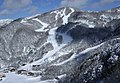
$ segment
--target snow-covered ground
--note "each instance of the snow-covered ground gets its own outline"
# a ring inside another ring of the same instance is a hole
[[[27,20],[28,19],[22,19],[20,23],[24,24],[25,25],[33,25],[29,23],[28,24]]]
[[[48,80],[42,81],[41,82],[40,77],[32,77],[21,75],[19,75],[13,72],[9,72],[11,73],[7,73],[5,78],[2,79],[2,81],[0,81],[0,83],[55,83],[58,81],[54,79],[52,80]]]
[[[64,10],[63,17],[64,15],[63,20],[63,25],[67,24],[68,23],[68,19],[70,16],[75,10],[71,8],[70,7],[71,11],[68,15],[65,15],[65,11]],[[66,11],[66,8],[65,9]]]
[[[52,29],[50,29],[48,38],[47,42],[52,44],[52,45],[54,49],[50,51],[46,54],[45,54],[43,58],[30,64],[28,64],[20,68],[20,69],[31,70],[32,65],[40,64],[38,65],[46,64],[51,62],[60,56],[55,56],[53,55],[65,46],[72,41],[72,38],[71,38],[65,34],[59,34],[63,36],[63,43],[60,45],[59,46],[55,38],[56,31],[57,27],[56,27]]]
[[[89,26],[89,28],[94,28],[95,26],[94,22],[90,22],[89,20],[85,20],[81,19],[83,20],[79,19],[81,20],[77,20],[74,22],[81,22],[81,24],[85,24]]]
[[[98,45],[93,47],[90,47],[84,50],[78,54],[74,54],[68,59],[60,63],[56,64],[53,65],[62,65],[68,62],[69,61],[73,60],[73,59],[81,54],[84,54],[88,52],[96,49],[103,45],[105,43],[102,43]]]
[[[37,18],[31,20],[34,20],[40,23],[41,25],[42,23],[42,28],[35,30],[36,32],[47,31],[45,29],[49,24],[43,22]],[[47,30],[48,30],[48,29],[47,28]]]
[[[28,77],[23,75],[19,75],[13,72],[9,72],[11,73],[7,73],[5,79],[4,77],[2,81],[0,81],[0,83],[40,83],[40,77],[35,77],[37,78],[33,77]]]
[[[75,10],[72,8],[70,8],[71,12],[70,13],[66,15],[66,13],[65,13],[67,9],[65,8],[59,11],[60,10],[58,10],[51,12],[51,14],[54,13],[56,14],[55,18],[57,21],[59,16],[64,18],[61,19],[63,19],[63,23],[62,24],[64,25],[68,23],[68,19]]]
[[[1,19],[0,22],[0,26],[2,26],[6,24],[8,24],[12,21],[14,20],[11,19]]]

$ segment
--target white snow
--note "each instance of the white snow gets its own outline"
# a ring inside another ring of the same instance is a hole
[[[7,72],[5,79],[4,77],[2,81],[0,81],[0,83],[55,83],[58,81],[54,79],[42,81],[41,82],[40,77],[33,77],[21,75],[19,75],[13,72],[11,73],[12,72],[8,73]]]
[[[11,19],[1,19],[0,22],[0,26],[2,26],[6,24],[8,24],[12,21],[14,20]]]
[[[88,48],[81,52],[79,53],[82,54],[87,53],[89,51],[96,49],[104,44],[105,43],[102,43],[98,45],[93,47]]]
[[[72,37],[71,37],[64,33],[59,33],[59,35],[61,35],[63,39],[62,43],[64,44],[68,44],[69,43],[73,40]]]
[[[2,81],[0,81],[0,83],[38,83],[40,81],[40,77],[29,77],[22,75],[15,74],[14,72],[10,73],[12,72],[8,73],[7,72],[5,79],[4,77]]]
[[[106,14],[102,14],[101,16],[100,14],[100,19],[104,21],[105,21],[104,24],[104,25],[108,22],[109,22],[114,19],[119,19],[120,17],[120,15],[113,16]]]
[[[47,28],[49,24],[43,22],[37,18],[31,20],[34,20],[40,23],[41,25],[42,23],[42,28],[34,30],[37,32],[45,31],[48,30],[48,29],[45,30],[46,26]]]
[[[70,16],[75,10],[73,8],[69,8],[71,9],[71,12],[67,15],[65,14],[66,10],[66,8],[63,9],[59,11],[60,10],[58,10],[51,12],[51,14],[54,13],[56,14],[55,19],[57,20],[59,16],[62,17],[63,17],[63,24],[62,22],[63,25],[68,23],[68,19]]]
[[[107,10],[107,12],[112,12],[111,8],[110,10]]]
[[[35,64],[43,65],[44,63],[44,65],[51,62],[51,61],[55,60],[55,57],[52,56],[61,49],[61,48],[65,46],[66,45],[62,45],[60,46],[55,48],[47,53],[48,54],[42,55],[45,56],[41,59],[30,64],[28,64],[20,68],[21,69],[27,70],[31,70],[32,65],[37,65]]]
[[[91,25],[93,24],[89,25],[90,28],[94,28],[95,26],[96,25]]]
[[[50,14],[55,13],[56,14],[55,19],[56,20],[57,20],[60,13],[57,9],[56,11],[51,12]]]
[[[53,80],[48,80],[37,82],[38,83],[57,83],[59,82],[55,79],[51,79]]]
[[[71,11],[68,15],[65,14],[66,8],[64,10],[63,16],[64,14],[63,21],[63,25],[67,24],[68,23],[68,19],[70,16],[74,11],[75,10],[71,8],[70,7]]]
[[[104,19],[109,17],[104,14],[103,13],[100,17],[100,19],[103,19],[104,17]]]
[[[102,71],[103,65],[99,65],[99,66],[98,70],[101,71]]]
[[[35,64],[43,65],[44,63],[44,65],[49,63],[59,57],[61,56],[54,56],[54,54],[60,50],[62,48],[72,41],[72,38],[68,36],[65,34],[61,34],[63,38],[63,43],[60,45],[58,45],[56,40],[55,37],[57,27],[55,28],[50,29],[48,38],[47,43],[51,43],[54,49],[50,51],[44,55],[42,56],[45,56],[41,59],[30,64],[23,66],[22,69],[31,70],[32,65],[37,65]]]
[[[20,23],[24,24],[25,25],[33,25],[29,23],[28,24],[27,20],[28,19],[22,19]]]
[[[109,15],[102,14],[101,16],[100,14],[100,19],[104,21],[105,21],[103,25],[103,26],[107,24],[107,22],[110,22],[110,20],[115,19]]]
[[[73,59],[81,54],[84,54],[92,50],[96,49],[104,44],[105,43],[102,43],[98,45],[93,47],[88,48],[84,50],[78,54],[74,54],[68,59],[60,63],[56,64],[53,65],[62,65],[68,62],[69,61],[73,60]]]
[[[58,17],[63,17],[64,15],[64,13],[66,9],[61,9],[63,10],[57,10],[50,13],[50,14],[55,13],[56,14],[55,18],[57,21]]]
[[[120,8],[116,10],[118,11],[119,12],[120,12]]]
[[[21,23],[26,23],[27,22],[24,18],[23,20],[22,18]]]
[[[95,24],[94,23],[89,21],[90,20],[88,20],[81,19],[74,22],[78,22],[82,22],[80,23],[85,24],[89,26],[89,28],[94,28],[95,26]]]
[[[116,18],[120,19],[120,15],[119,14]]]
[[[51,43],[54,48],[57,48],[58,46],[57,42],[55,38],[55,36],[56,32],[55,32],[57,28],[58,27],[51,29],[49,32],[49,36],[47,41]]]
[[[57,77],[60,79],[66,77],[66,74],[64,74]]]

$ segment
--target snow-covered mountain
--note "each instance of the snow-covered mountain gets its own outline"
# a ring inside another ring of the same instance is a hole
[[[8,70],[12,67],[17,69],[15,73],[29,75],[37,78],[30,78],[29,80],[33,79],[32,82],[35,83],[48,83],[97,83],[101,82],[110,83],[115,83],[119,82],[120,76],[119,64],[120,60],[119,61],[120,53],[120,7],[115,8],[110,10],[102,11],[98,12],[82,11],[67,7],[58,9],[43,14],[30,17],[17,19],[13,21],[9,24],[0,28],[0,67],[2,72],[6,70]],[[6,73],[7,77],[0,82],[5,83],[10,82],[15,83],[16,81],[13,82],[10,78],[14,76],[16,80],[21,77],[14,73]],[[31,83],[24,79],[28,77],[22,77],[26,83]]]
[[[0,22],[0,26],[2,26],[6,24],[8,24],[14,20],[10,19],[1,19]]]

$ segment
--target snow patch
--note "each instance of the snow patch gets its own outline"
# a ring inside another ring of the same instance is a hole
[[[56,39],[55,38],[56,34],[55,36],[57,27],[52,29],[49,31],[49,34],[47,42],[51,43],[54,49],[50,51],[45,55],[44,56],[43,58],[37,61],[32,63],[32,65],[35,64],[43,64],[48,63],[54,60],[58,57],[60,56],[52,56],[62,48],[72,41],[72,38],[64,34],[61,34],[63,38],[63,42],[60,46],[58,45]]]
[[[73,60],[74,58],[82,54],[84,54],[92,50],[96,49],[104,44],[105,43],[102,43],[98,45],[93,47],[88,48],[79,53],[80,54],[75,54],[75,53],[68,59],[60,63],[56,64],[53,65],[62,65],[68,62],[69,61]]]
[[[103,65],[99,65],[98,70],[101,71],[102,71]]]
[[[120,9],[117,9],[118,12],[120,12]]]
[[[70,7],[71,11],[68,15],[65,14],[66,8],[64,10],[63,16],[64,14],[63,21],[63,25],[64,25],[68,23],[68,19],[70,16],[75,10],[71,8]]]
[[[34,20],[40,23],[41,25],[42,23],[42,28],[34,30],[37,32],[47,31],[48,29],[45,30],[46,26],[47,28],[49,24],[43,22],[37,18],[31,20]]]
[[[55,56],[53,55],[61,49],[72,41],[72,38],[68,36],[65,34],[61,34],[63,38],[63,40],[62,44],[58,45],[58,44],[55,38],[56,34],[55,36],[57,27],[55,28],[50,29],[48,38],[47,43],[51,43],[53,47],[53,50],[50,51],[44,55],[42,56],[45,56],[41,59],[30,64],[24,66],[20,69],[31,70],[32,65],[36,65],[37,64],[42,65],[46,65],[54,60],[59,57],[61,56]]]
[[[57,57],[58,56],[54,57],[53,55],[66,45],[72,41],[72,38],[64,34],[61,34],[63,38],[63,43],[59,46],[55,38],[56,34],[55,36],[56,32],[57,27],[52,29],[49,31],[49,34],[47,42],[51,43],[54,49],[50,51],[45,55],[44,56],[43,58],[34,63],[33,61],[33,64],[39,64],[37,63],[41,64],[48,63],[56,59]]]
[[[37,82],[38,83],[57,83],[59,82],[55,79],[50,79],[52,80],[48,80]]]
[[[52,12],[49,14],[55,13],[56,14],[55,18],[57,21],[58,17],[63,17],[63,25],[68,23],[68,19],[70,16],[75,10],[72,8],[70,8],[71,12],[67,15],[65,14],[66,8],[63,9],[59,11],[60,10],[57,10]]]
[[[64,74],[57,77],[60,79],[66,77],[66,74]]]
[[[89,20],[78,20],[74,22],[81,22],[81,24],[85,24],[89,26],[89,28],[94,28],[95,26],[94,22],[90,22]]]
[[[38,78],[29,77],[22,75],[15,74],[14,72],[10,73],[7,73],[5,79],[4,77],[2,81],[0,81],[0,83],[36,83],[40,81],[40,78],[36,77]]]
[[[4,26],[3,25],[11,23],[13,20],[11,19],[1,19],[0,22],[0,26]]]
[[[49,36],[47,42],[50,42],[54,48],[57,48],[58,46],[57,42],[55,38],[56,34],[55,36],[56,32],[57,26],[56,28],[52,28],[49,32]]]
[[[22,19],[20,23],[24,24],[25,25],[33,25],[29,23],[28,24],[27,20],[28,19]]]
[[[55,13],[56,14],[55,18],[57,21],[59,17],[63,17],[64,15],[65,10],[63,9],[61,10],[57,10],[50,13],[50,14]]]

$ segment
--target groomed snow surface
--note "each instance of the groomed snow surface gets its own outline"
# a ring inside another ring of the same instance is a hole
[[[60,10],[58,10],[51,12],[51,14],[54,13],[56,14],[55,19],[58,20],[59,16],[62,17],[64,18],[62,18],[63,22],[62,24],[64,25],[68,23],[68,19],[75,10],[72,8],[70,8],[71,12],[70,13],[66,15],[66,13],[65,13],[67,9],[65,8],[59,11]]]
[[[41,78],[36,77],[38,78],[28,77],[23,75],[19,75],[12,72],[13,73],[7,73],[5,78],[2,79],[2,81],[0,81],[0,83],[38,83],[40,79]]]
[[[39,60],[34,62],[30,64],[28,64],[20,68],[20,69],[31,70],[32,65],[37,65],[35,64],[39,65],[38,64],[40,65],[47,64],[51,62],[60,56],[54,56],[55,52],[56,53],[65,46],[69,44],[72,40],[73,39],[65,34],[59,34],[63,37],[63,41],[62,44],[58,45],[58,44],[55,38],[56,31],[57,27],[56,28],[50,29],[48,38],[47,42],[52,44],[53,48],[54,49],[50,51],[44,55],[44,57]]]
[[[2,81],[0,81],[0,83],[56,83],[57,80],[54,79],[52,80],[40,81],[40,77],[30,77],[22,75],[15,74],[14,72],[9,72],[11,73],[7,73],[5,78],[2,79]]]
[[[48,80],[42,81],[41,82],[40,77],[33,77],[21,75],[16,74],[13,72],[11,73],[7,73],[5,79],[4,77],[2,81],[0,81],[0,83],[55,83],[58,81],[54,79],[52,80]],[[89,51],[96,49],[104,44],[103,42],[102,44],[89,48],[86,49],[79,54],[83,54]],[[61,63],[55,65],[61,65],[71,60],[78,55],[73,55],[71,58]],[[51,51],[49,54],[49,51],[47,55],[46,53],[46,59],[47,57],[47,56],[51,56],[55,53],[51,53]],[[42,60],[38,61],[33,63],[35,64],[39,64],[37,63],[42,62]],[[64,75],[60,75],[62,76],[57,76],[60,78],[66,76]],[[54,51],[56,52],[55,49]]]
[[[36,21],[39,22],[41,25],[42,23],[42,28],[35,30],[36,32],[40,32],[45,31],[45,29],[48,25],[48,24],[43,22],[37,18],[33,19],[31,19]]]

